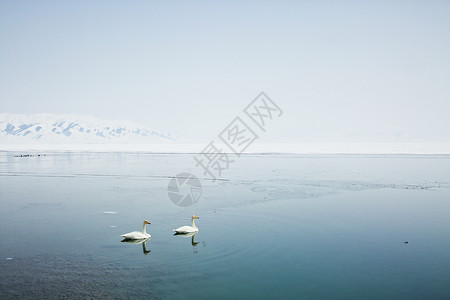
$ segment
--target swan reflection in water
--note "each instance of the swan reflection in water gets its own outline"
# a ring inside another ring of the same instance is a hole
[[[124,239],[120,242],[134,244],[142,244],[142,246],[143,254],[146,255],[151,252],[151,250],[147,250],[146,247],[146,242],[150,240],[152,238],[146,238],[148,239],[132,240],[128,239]]]
[[[194,241],[195,235],[199,232],[191,232],[189,233],[175,233],[174,236],[178,236],[185,237],[185,238],[192,237],[191,242],[192,246],[194,246],[194,247],[198,245],[198,244],[199,243]]]

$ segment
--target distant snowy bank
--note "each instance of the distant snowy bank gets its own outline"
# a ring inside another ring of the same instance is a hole
[[[63,152],[67,151],[86,152],[130,152],[153,153],[201,153],[208,145],[210,141],[202,143],[184,143],[172,134],[149,128],[128,120],[111,120],[89,115],[78,115],[34,114],[24,115],[20,114],[0,113],[0,151]],[[258,140],[248,145],[244,153],[281,153],[304,154],[450,154],[450,143],[263,143]],[[214,146],[222,152],[232,152],[228,145],[218,144],[216,138]]]
[[[255,143],[249,147],[245,153],[250,154],[264,153],[309,154],[450,154],[450,143],[326,143],[264,144]],[[129,152],[152,153],[201,153],[209,143],[205,142],[204,144],[182,144],[178,143],[162,144],[27,144],[8,144],[0,143],[0,151],[60,152]],[[231,152],[226,145],[217,144],[216,146],[224,152]]]
[[[20,114],[0,113],[0,144],[22,144],[26,145],[37,144],[113,144],[166,143],[173,142],[175,138],[172,134],[163,132],[149,128],[128,120],[111,120],[89,115],[79,115],[65,114],[61,115],[53,114],[30,114],[26,115]]]

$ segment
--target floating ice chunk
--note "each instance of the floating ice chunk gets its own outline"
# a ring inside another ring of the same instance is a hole
[[[111,228],[116,228],[118,226],[114,225],[110,225]]]
[[[14,258],[9,257],[7,258],[5,259],[7,260],[12,260]]]
[[[105,211],[104,214],[117,214],[117,212],[113,211]]]

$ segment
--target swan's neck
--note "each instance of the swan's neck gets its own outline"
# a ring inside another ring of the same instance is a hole
[[[197,229],[196,224],[195,226],[194,218],[192,218],[192,227],[196,229]]]
[[[144,221],[143,226],[142,233],[146,234],[146,224]]]

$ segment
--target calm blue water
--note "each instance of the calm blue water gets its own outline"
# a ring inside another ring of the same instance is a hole
[[[223,176],[223,180],[213,182],[202,178],[203,196],[194,207],[178,208],[167,198],[167,187],[170,177],[185,171],[201,175],[191,155],[168,154],[98,153],[48,153],[44,156],[14,157],[25,153],[0,152],[0,298],[88,298],[213,299],[228,298],[239,299],[322,298],[353,299],[441,299],[450,298],[450,156],[297,155],[249,155],[239,158]],[[145,244],[121,243],[121,234],[140,229],[145,218],[153,224],[147,229],[153,237]],[[189,223],[192,213],[201,217],[196,223],[200,230],[194,237],[172,236],[172,229]]]

